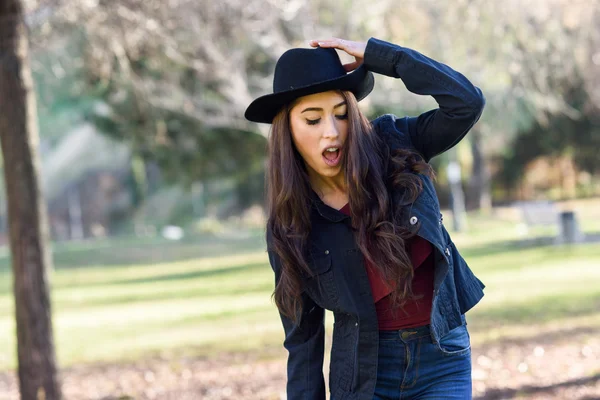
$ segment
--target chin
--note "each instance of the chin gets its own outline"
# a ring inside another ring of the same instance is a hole
[[[329,168],[322,171],[320,171],[320,175],[328,177],[334,177],[340,174],[341,170],[341,166],[338,166],[334,168]]]

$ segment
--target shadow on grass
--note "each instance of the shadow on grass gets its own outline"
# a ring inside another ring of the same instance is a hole
[[[207,257],[215,257],[251,251],[266,250],[263,235],[257,233],[245,238],[226,238],[210,236],[194,237],[188,237],[182,241],[175,242],[160,238],[139,239],[135,238],[113,238],[87,242],[57,243],[53,244],[53,264],[57,270],[95,266],[126,266],[144,265],[168,262],[185,261]],[[552,237],[535,237],[533,238],[487,243],[483,246],[472,247],[466,246],[460,246],[461,252],[467,260],[475,257],[495,255],[535,248],[554,248]],[[0,274],[4,272],[10,273],[10,255],[0,256]],[[600,233],[591,233],[586,236],[588,241],[600,241]]]
[[[477,257],[503,254],[509,251],[528,250],[538,248],[546,248],[550,249],[562,247],[569,250],[576,249],[579,243],[568,245],[559,245],[555,244],[555,237],[549,236],[544,237],[537,237],[487,243],[483,246],[463,247],[459,249],[464,257]],[[586,234],[585,241],[580,244],[600,242],[600,232]]]
[[[265,293],[265,295],[270,295],[274,288],[274,284],[270,282],[256,285],[248,287],[232,287],[225,289],[216,287],[213,289],[200,292],[198,289],[191,289],[183,291],[157,292],[151,295],[145,294],[127,294],[86,300],[83,304],[77,303],[73,303],[73,308],[90,307],[101,307],[113,305],[121,305],[130,304],[136,302],[184,299],[188,300],[197,299],[201,301],[216,295],[221,296],[240,296],[257,293]],[[69,303],[63,301],[60,305],[61,309],[69,308]]]
[[[53,265],[58,270],[74,268],[105,266],[130,266],[183,261],[210,257],[227,256],[249,251],[267,250],[262,235],[255,234],[245,238],[195,237],[189,237],[184,240],[177,242],[159,238],[149,239],[111,239],[74,243],[59,243],[53,244]],[[10,255],[0,256],[0,273],[10,272]]]
[[[130,293],[124,292],[116,294],[111,294],[104,297],[96,297],[86,298],[82,300],[63,298],[59,300],[55,298],[53,304],[54,309],[62,312],[66,312],[72,310],[86,310],[101,309],[105,307],[130,305],[136,303],[143,303],[147,302],[152,303],[164,301],[179,300],[185,300],[190,302],[197,301],[199,305],[215,296],[233,297],[258,294],[262,293],[265,298],[270,298],[275,286],[273,280],[269,280],[265,282],[251,284],[245,284],[242,282],[235,286],[228,284],[224,287],[215,286],[208,289],[189,288],[184,290],[157,290],[151,293]],[[0,303],[0,315],[7,315],[14,312],[14,308],[12,300],[10,302]],[[250,266],[251,269],[257,267],[266,268],[264,264],[257,264]],[[91,287],[94,285],[82,285],[87,287]],[[104,284],[99,284],[96,286],[104,286]]]
[[[127,279],[97,283],[101,286],[110,285],[131,285],[148,283],[165,282],[180,280],[184,280],[204,278],[211,278],[224,275],[233,274],[243,271],[255,269],[263,269],[268,267],[263,261],[258,263],[239,265],[228,267],[219,267],[211,269],[205,269],[181,273],[169,274],[135,279]]]
[[[80,302],[75,300],[54,300],[53,305],[54,309],[62,312],[72,310],[102,308],[109,306],[122,306],[140,302],[156,302],[183,299],[191,301],[196,300],[200,302],[204,301],[216,295],[221,296],[239,296],[263,293],[265,298],[270,297],[274,289],[274,283],[270,282],[267,283],[241,287],[230,287],[226,289],[215,287],[214,289],[206,290],[201,292],[197,289],[193,289],[174,291],[158,291],[150,295],[146,293],[140,294],[132,294],[112,295],[104,297],[86,299]],[[4,305],[0,305],[0,315],[6,315],[14,312],[13,302]]]
[[[474,400],[497,400],[508,399],[528,395],[548,393],[552,392],[558,389],[576,386],[582,386],[595,384],[598,381],[600,381],[600,374],[595,374],[595,375],[583,378],[574,379],[551,385],[545,386],[536,386],[528,385],[513,389],[491,389],[481,396],[475,397]],[[586,399],[597,399],[597,397],[589,397]]]
[[[176,281],[212,278],[234,274],[245,271],[270,269],[268,263],[262,262],[247,264],[226,267],[220,267],[179,273],[159,275],[150,277],[102,281],[100,282],[81,282],[77,284],[78,288],[87,288],[104,287],[113,285],[120,286],[136,285],[150,283],[158,283],[162,282],[166,283]],[[161,293],[158,289],[155,294],[126,295],[118,297],[119,300],[114,302],[115,296],[107,296],[105,301],[100,299],[90,301],[97,304],[115,304],[138,300],[138,301],[159,299],[180,298],[184,297],[184,291]],[[0,272],[0,283],[4,283],[0,288],[0,295],[4,295],[12,291],[11,283],[7,273]],[[214,293],[236,295],[250,291],[238,288],[236,293],[225,290],[222,288],[218,290],[210,290],[202,294],[203,297],[216,294]],[[54,284],[53,290],[58,291],[72,286],[72,282],[66,285]],[[185,291],[194,297],[201,295],[197,289]],[[82,304],[86,305],[90,304],[86,299]],[[272,286],[275,284],[268,280],[269,285]]]
[[[54,244],[53,257],[53,265],[56,270],[63,270],[92,267],[141,266],[172,262],[181,262],[221,256],[229,256],[246,252],[264,250],[266,255],[266,247],[263,236],[254,235],[246,238],[190,237],[182,241],[176,242],[158,238],[152,239],[108,239],[91,242],[69,243]],[[10,255],[0,255],[0,296],[12,292],[12,276]]]
[[[529,302],[516,305],[500,305],[496,307],[489,308],[473,317],[476,321],[476,327],[483,330],[489,327],[507,324],[517,324],[528,325],[541,323],[566,317],[573,317],[597,314],[600,309],[600,292],[585,296],[572,294],[573,297],[549,296],[545,296]]]

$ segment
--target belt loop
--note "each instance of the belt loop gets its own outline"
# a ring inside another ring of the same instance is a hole
[[[401,334],[401,338],[405,340],[406,340],[410,338],[417,333],[419,333],[416,331],[403,331]]]

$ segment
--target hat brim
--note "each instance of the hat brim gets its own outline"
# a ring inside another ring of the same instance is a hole
[[[349,74],[337,78],[316,83],[307,86],[262,96],[254,100],[247,108],[245,112],[245,118],[253,122],[266,123],[272,123],[273,119],[282,107],[297,98],[311,94],[332,90],[347,90],[352,92],[358,101],[364,99],[372,90],[374,86],[374,79],[373,75],[363,64]]]

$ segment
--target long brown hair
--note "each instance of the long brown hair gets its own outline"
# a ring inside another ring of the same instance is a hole
[[[409,298],[413,298],[412,288],[413,268],[410,257],[405,248],[405,240],[414,235],[400,225],[398,209],[393,209],[388,187],[399,187],[405,190],[407,203],[412,203],[423,189],[418,174],[434,177],[433,169],[415,153],[402,148],[391,152],[374,130],[367,118],[360,112],[356,99],[352,93],[343,91],[348,113],[348,134],[341,162],[344,169],[355,239],[364,256],[382,271],[384,279],[397,282],[396,290],[392,294],[392,304],[400,308]],[[282,314],[298,322],[302,287],[301,275],[303,271],[310,275],[311,271],[305,258],[308,238],[310,230],[311,187],[303,158],[293,145],[289,117],[293,102],[280,111],[273,120],[268,142],[268,160],[266,184],[268,219],[267,224],[272,236],[269,250],[275,252],[281,260],[281,273],[273,294],[276,305]]]

